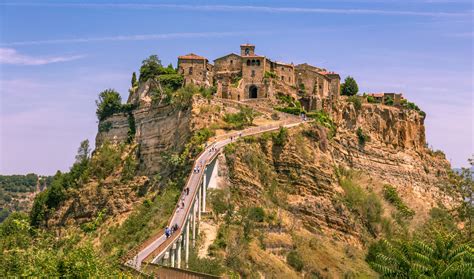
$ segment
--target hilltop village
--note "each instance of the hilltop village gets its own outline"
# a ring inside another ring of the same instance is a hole
[[[214,64],[210,64],[208,58],[192,53],[178,57],[178,72],[184,76],[184,84],[194,84],[200,86],[208,86],[215,85],[217,89],[216,96],[221,98],[242,101],[249,99],[266,98],[273,98],[279,91],[297,98],[307,110],[321,109],[324,105],[339,97],[340,93],[340,76],[336,73],[307,64],[294,65],[282,62],[273,61],[266,57],[255,53],[255,45],[243,43],[240,47],[240,54],[232,53],[214,60]]]

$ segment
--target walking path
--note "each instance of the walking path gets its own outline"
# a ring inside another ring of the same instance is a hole
[[[291,128],[305,122],[297,117],[280,122],[276,124],[250,128],[242,131],[224,135],[214,138],[214,142],[209,145],[197,158],[194,163],[192,172],[189,176],[185,188],[189,187],[189,195],[183,191],[170,221],[167,227],[171,227],[177,224],[179,228],[167,239],[164,233],[164,230],[147,240],[143,244],[129,252],[125,257],[127,265],[136,269],[140,269],[142,263],[146,258],[149,262],[154,257],[158,255],[174,243],[181,233],[187,218],[192,208],[195,197],[198,193],[199,185],[201,183],[205,166],[213,160],[224,146],[234,141],[238,138],[262,133],[277,130],[281,127]],[[197,173],[193,170],[197,168],[201,169]],[[184,202],[184,207],[181,206]]]

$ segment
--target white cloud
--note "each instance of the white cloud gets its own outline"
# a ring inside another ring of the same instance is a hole
[[[79,59],[84,57],[84,55],[58,56],[46,57],[35,57],[22,54],[18,53],[15,49],[9,48],[0,48],[0,64],[23,65],[42,65],[54,63],[70,61]]]
[[[4,46],[36,45],[45,44],[77,43],[99,42],[110,41],[132,41],[155,40],[177,39],[184,38],[196,38],[219,37],[223,37],[254,34],[253,35],[268,33],[272,33],[269,31],[255,31],[245,32],[240,32],[190,32],[174,33],[152,34],[124,35],[113,36],[99,37],[90,37],[80,38],[64,39],[46,40],[28,41],[24,41],[5,43],[0,44]]]
[[[429,12],[419,11],[397,10],[370,9],[332,8],[320,8],[298,7],[277,7],[265,6],[243,5],[200,5],[178,4],[164,4],[142,3],[5,3],[2,5],[11,6],[30,6],[63,7],[88,8],[122,8],[135,9],[166,8],[184,10],[211,11],[228,12],[240,12],[244,11],[253,12],[282,13],[304,13],[347,14],[380,15],[417,16],[443,17],[472,16],[472,11],[464,12]]]

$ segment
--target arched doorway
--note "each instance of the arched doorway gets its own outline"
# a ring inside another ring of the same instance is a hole
[[[258,89],[255,85],[251,85],[249,88],[249,98],[254,99],[252,98],[257,98],[258,94]]]

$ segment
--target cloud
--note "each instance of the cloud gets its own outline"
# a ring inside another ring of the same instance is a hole
[[[125,35],[98,37],[73,38],[69,39],[40,40],[32,41],[20,41],[16,42],[4,43],[0,44],[4,46],[11,46],[34,45],[51,44],[74,43],[102,42],[107,41],[132,41],[155,40],[175,39],[184,38],[196,38],[219,37],[223,37],[243,35],[247,35],[251,34],[256,35],[260,34],[271,33],[271,31],[252,31],[250,32],[199,32],[191,33],[193,32],[175,33],[153,34]]]
[[[0,64],[23,65],[42,65],[61,62],[65,62],[79,59],[84,57],[84,55],[61,56],[47,57],[34,57],[18,53],[15,49],[9,48],[0,48]]]
[[[10,6],[30,6],[53,7],[95,8],[121,8],[136,9],[165,8],[182,10],[205,11],[232,12],[255,12],[278,13],[306,13],[329,14],[383,15],[406,16],[448,17],[472,16],[473,11],[463,12],[429,12],[419,11],[397,10],[370,9],[332,8],[289,7],[275,7],[265,6],[243,5],[200,5],[178,4],[164,4],[142,3],[16,3],[4,3],[1,5]]]

